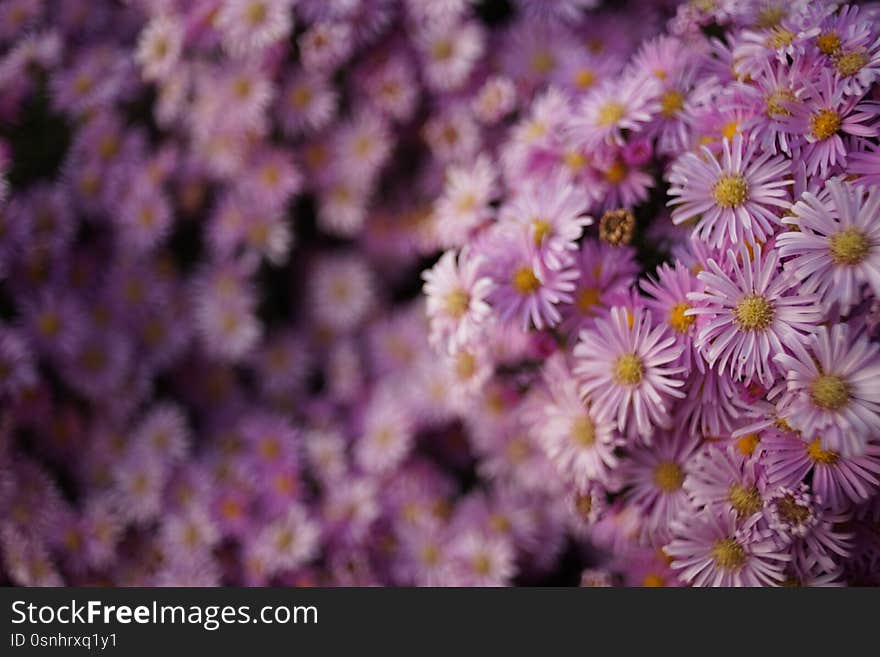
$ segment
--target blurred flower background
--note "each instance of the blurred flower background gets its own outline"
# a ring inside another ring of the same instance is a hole
[[[880,51],[880,6],[819,0],[114,0],[0,0],[0,584],[161,586],[848,585],[880,585]]]

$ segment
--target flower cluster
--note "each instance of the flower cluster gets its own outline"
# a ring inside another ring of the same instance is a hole
[[[438,221],[462,227],[445,231],[450,247],[425,277],[431,342],[444,358],[475,363],[470,395],[476,400],[503,392],[503,417],[491,428],[494,436],[525,436],[529,446],[512,475],[523,489],[533,479],[550,498],[560,486],[570,499],[569,520],[604,556],[584,572],[584,583],[747,585],[877,583],[880,464],[880,190],[877,176],[880,105],[872,99],[880,73],[878,10],[829,2],[721,2],[681,5],[663,33],[626,48],[607,48],[583,56],[573,75],[534,86],[534,95],[496,148],[487,147],[467,166],[495,162],[497,177],[470,175],[466,198],[496,201],[465,217],[454,212],[463,190],[448,183],[434,211]],[[485,423],[485,408],[464,410],[477,435]]]
[[[396,585],[493,586],[532,583],[654,585],[880,584],[880,103],[880,10],[828,0],[666,1],[529,0],[6,0],[0,4],[0,585]]]

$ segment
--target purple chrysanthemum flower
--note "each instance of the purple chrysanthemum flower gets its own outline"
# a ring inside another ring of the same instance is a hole
[[[550,181],[528,186],[517,194],[510,203],[500,210],[500,219],[521,226],[529,239],[534,243],[537,256],[546,267],[557,270],[570,262],[571,252],[575,251],[584,228],[592,224],[592,218],[584,215],[588,202],[587,195],[576,186],[561,178],[555,178]]]
[[[540,409],[535,418],[535,429],[549,458],[563,475],[582,488],[587,487],[590,481],[596,480],[608,483],[610,474],[620,462],[614,451],[622,441],[616,433],[614,424],[612,420],[598,421],[591,410],[581,399],[576,381],[562,358],[554,356],[545,364],[545,377],[549,390],[549,399],[540,399]]]
[[[671,525],[683,515],[694,512],[694,507],[683,485],[694,457],[699,447],[699,439],[685,431],[675,432],[664,432],[649,445],[635,445],[629,451],[620,471],[621,484],[626,488],[624,499],[639,511],[642,518],[642,537],[649,544],[659,545],[669,541]]]
[[[764,480],[761,467],[756,460],[745,455],[735,446],[725,447],[711,444],[706,446],[690,466],[690,471],[684,482],[684,486],[696,506],[706,508],[719,515],[725,515],[734,511],[739,522],[745,522],[762,510]]]
[[[761,446],[766,467],[768,482],[772,485],[797,486],[808,474],[812,473],[812,488],[833,512],[843,511],[855,503],[861,503],[871,498],[880,487],[880,445],[873,442],[868,444],[861,456],[847,457],[837,452],[823,448],[819,437],[809,440],[788,433],[774,432],[762,438]]]
[[[791,559],[790,555],[778,547],[772,537],[765,537],[755,525],[760,516],[756,515],[752,520],[742,525],[738,523],[735,511],[718,515],[710,511],[705,511],[700,514],[687,516],[674,527],[675,539],[663,548],[672,559],[672,566],[682,580],[696,586],[746,587],[765,586],[778,586],[784,579],[785,564]]]
[[[672,212],[672,219],[677,224],[696,219],[695,235],[716,248],[747,242],[763,241],[774,232],[780,221],[774,208],[784,208],[788,206],[786,187],[793,181],[787,177],[791,166],[782,156],[773,157],[771,152],[760,152],[756,141],[746,141],[738,133],[731,142],[725,139],[721,161],[705,146],[701,148],[700,154],[686,153],[673,164],[669,177]]]
[[[615,81],[610,80],[600,88],[593,90],[584,99],[570,122],[571,135],[575,142],[591,149],[603,144],[624,144],[623,130],[638,132],[651,120],[651,116],[659,107],[655,93],[658,83],[655,78],[640,74],[629,74]]]
[[[473,255],[468,251],[461,252],[449,251],[442,256],[432,269],[423,272],[424,290],[427,300],[427,313],[431,323],[431,340],[438,345],[447,345],[450,350],[466,344],[475,338],[481,325],[490,316],[491,310],[486,300],[493,287],[492,280],[482,273],[483,258]]]
[[[847,314],[852,306],[862,300],[861,285],[868,283],[876,296],[880,294],[880,225],[876,220],[880,207],[880,188],[856,186],[838,179],[831,179],[826,185],[829,195],[827,203],[811,192],[805,192],[800,200],[791,210],[793,216],[783,219],[799,230],[781,233],[776,241],[781,258],[787,259],[785,267],[803,282],[805,290],[816,291],[826,305],[839,303],[841,314]]]
[[[650,312],[639,309],[633,314],[622,308],[612,308],[608,317],[596,319],[595,328],[581,331],[579,341],[574,350],[575,363],[574,372],[581,382],[581,393],[590,403],[597,418],[602,421],[616,418],[618,430],[628,435],[640,435],[644,441],[650,441],[655,429],[669,427],[672,399],[686,396],[678,389],[684,384],[680,377],[684,368],[671,365],[680,357],[681,347],[662,325],[652,326]]]
[[[570,266],[552,270],[542,263],[536,255],[534,244],[527,236],[508,225],[498,225],[498,230],[488,239],[485,272],[495,285],[489,297],[490,305],[496,310],[501,321],[517,323],[526,329],[531,325],[539,329],[559,323],[561,316],[558,306],[562,303],[571,303],[578,271]]]
[[[786,375],[786,383],[778,388],[777,414],[791,426],[808,436],[821,436],[823,446],[847,456],[863,454],[868,441],[880,433],[880,387],[876,384],[880,378],[880,347],[863,336],[853,335],[846,324],[836,324],[830,329],[821,325],[807,341],[793,340],[788,343],[789,353],[778,351],[773,358]]]
[[[877,136],[877,125],[864,125],[877,117],[877,109],[867,102],[861,102],[861,96],[847,96],[839,78],[827,69],[822,69],[819,80],[814,83],[807,80],[802,102],[792,107],[791,114],[787,120],[789,133],[804,135],[805,142],[799,155],[807,164],[807,174],[825,176],[833,166],[846,166],[847,151],[841,134],[865,137]]]
[[[650,297],[645,300],[645,304],[655,317],[662,318],[682,345],[682,363],[689,373],[693,365],[701,371],[704,367],[703,359],[694,348],[694,338],[696,334],[695,316],[684,313],[692,307],[692,303],[688,298],[688,293],[702,290],[702,285],[693,273],[680,263],[671,266],[665,263],[657,268],[657,280],[649,277],[641,282],[641,289]]]
[[[728,371],[731,376],[746,383],[757,380],[768,386],[773,383],[775,372],[771,359],[774,354],[785,353],[783,345],[813,330],[822,317],[814,296],[797,294],[798,282],[779,271],[779,257],[777,251],[756,249],[752,255],[742,246],[738,255],[732,251],[727,252],[731,273],[726,273],[713,258],[708,261],[709,270],[700,272],[698,278],[705,286],[704,292],[690,292],[687,297],[696,305],[684,314],[706,317],[697,330],[696,345],[708,364],[720,372]]]
[[[783,545],[794,543],[795,550],[810,559],[816,560],[827,570],[832,570],[836,567],[835,559],[847,558],[852,552],[852,535],[835,529],[834,521],[841,525],[847,518],[843,516],[830,516],[826,518],[821,503],[806,484],[802,483],[796,488],[781,487],[769,493],[764,504],[764,513],[770,529],[774,531]]]

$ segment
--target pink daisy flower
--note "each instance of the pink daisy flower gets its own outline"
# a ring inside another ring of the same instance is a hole
[[[608,317],[597,319],[594,328],[582,331],[574,352],[576,363],[574,372],[581,383],[581,393],[591,404],[597,419],[602,421],[616,418],[619,432],[632,436],[638,435],[648,443],[657,427],[669,427],[672,398],[683,398],[685,393],[677,389],[684,385],[680,377],[684,368],[671,365],[680,357],[682,348],[662,325],[652,326],[650,312],[639,309],[632,314],[623,308],[612,308]]]
[[[161,80],[167,77],[178,64],[182,51],[184,36],[184,26],[180,19],[171,15],[161,14],[151,19],[144,28],[139,37],[135,56],[142,69],[143,77],[148,80]]]
[[[621,484],[628,488],[623,499],[640,511],[643,518],[642,537],[647,543],[656,545],[668,542],[670,527],[678,518],[695,510],[683,485],[694,456],[699,446],[699,438],[686,432],[665,432],[649,446],[643,444],[635,445],[628,450],[627,458],[620,467]]]
[[[849,457],[834,451],[823,448],[819,437],[805,440],[791,433],[773,432],[761,438],[762,458],[766,465],[767,481],[772,486],[797,486],[810,474],[813,490],[833,512],[845,511],[852,506],[866,501],[876,494],[880,484],[880,445],[874,442],[868,443],[862,455]]]
[[[556,270],[546,267],[536,256],[533,242],[521,233],[509,231],[509,227],[498,227],[487,246],[489,252],[486,265],[486,273],[494,283],[494,288],[489,297],[490,303],[497,313],[502,322],[518,322],[526,331],[531,324],[538,329],[558,324],[561,319],[559,304],[572,302],[578,270],[570,267]]]
[[[788,223],[797,226],[799,230],[782,233],[776,238],[780,256],[786,259],[785,268],[793,273],[802,283],[805,290],[815,291],[827,306],[837,302],[841,314],[846,315],[852,306],[862,300],[861,287],[868,282],[875,295],[880,295],[880,224],[876,219],[880,210],[880,188],[857,186],[833,178],[825,184],[830,196],[827,203],[812,193],[806,191],[792,209],[793,216],[783,218]]]
[[[283,38],[291,32],[293,21],[292,6],[294,0],[224,0],[218,11],[216,22],[224,36],[224,43],[230,51],[236,54],[247,54],[260,51]]]
[[[734,511],[739,522],[746,521],[762,511],[762,497],[764,485],[762,469],[756,460],[745,455],[735,446],[724,446],[708,444],[691,465],[689,474],[683,485],[696,506],[706,508],[717,514],[724,515]]]
[[[752,258],[746,248],[741,247],[738,260],[733,251],[727,252],[731,274],[726,273],[713,258],[708,261],[708,270],[699,273],[698,278],[705,286],[704,292],[690,292],[687,298],[697,305],[684,313],[706,318],[697,331],[696,346],[710,366],[748,384],[755,378],[768,387],[772,384],[776,372],[770,356],[785,352],[783,345],[811,332],[822,317],[814,296],[797,294],[799,283],[779,271],[779,253],[771,249],[764,253],[757,249]]]
[[[786,383],[777,390],[782,395],[777,402],[777,415],[794,428],[809,436],[821,435],[825,447],[847,456],[862,454],[869,440],[880,433],[880,387],[876,384],[880,378],[880,345],[868,341],[867,337],[851,334],[849,325],[836,323],[831,329],[821,325],[806,341],[793,340],[788,343],[789,353],[777,352],[773,358],[786,373]]]
[[[466,344],[476,336],[482,323],[491,315],[491,309],[486,300],[493,287],[492,280],[481,273],[483,258],[472,255],[466,250],[458,254],[454,251],[446,252],[432,268],[423,272],[424,292],[427,298],[427,313],[431,323],[431,341],[436,344],[445,345],[451,350]]]
[[[784,569],[791,556],[777,546],[773,537],[765,537],[755,526],[761,515],[757,515],[741,526],[734,511],[719,515],[705,510],[702,514],[685,516],[674,528],[676,538],[663,549],[672,559],[672,568],[677,571],[680,579],[694,586],[737,587],[778,586],[784,579]]]
[[[490,203],[497,194],[497,172],[491,159],[485,154],[481,154],[471,163],[459,165],[453,164],[446,168],[444,190],[434,207],[434,217],[435,231],[441,244],[451,247],[463,244],[472,232],[492,217],[493,213]]]
[[[424,64],[423,72],[430,87],[439,91],[455,90],[464,84],[484,51],[486,38],[480,24],[475,21],[463,21],[456,25],[451,25],[447,22],[432,22],[422,28],[415,39]]]
[[[774,208],[788,208],[786,188],[793,182],[788,176],[791,165],[782,157],[773,157],[770,152],[759,152],[757,141],[746,142],[738,133],[731,142],[725,139],[721,161],[704,145],[699,154],[685,153],[673,165],[669,175],[672,212],[672,219],[677,224],[696,219],[695,235],[716,248],[745,241],[763,241],[773,233],[780,222]]]
[[[634,250],[630,247],[614,247],[606,243],[593,239],[584,239],[575,263],[580,272],[574,292],[572,304],[562,308],[564,317],[562,328],[572,339],[576,339],[581,329],[591,326],[596,317],[605,313],[608,308],[612,306],[612,299],[619,292],[623,292],[632,286],[638,271]]]
[[[534,244],[538,257],[544,265],[557,271],[570,261],[570,254],[578,248],[577,243],[583,232],[584,227],[591,225],[593,220],[583,214],[587,207],[588,199],[584,192],[561,177],[556,177],[549,181],[526,186],[500,213],[501,220],[513,222],[523,227],[527,236]]]
[[[696,276],[678,261],[673,267],[665,263],[658,267],[656,280],[650,277],[640,282],[641,289],[650,297],[644,301],[646,306],[651,312],[653,316],[662,319],[682,346],[682,363],[688,373],[694,365],[702,371],[704,364],[694,346],[694,338],[696,334],[696,316],[685,314],[692,306],[692,302],[687,298],[690,292],[699,291],[703,288]]]
[[[802,103],[792,107],[791,114],[788,118],[788,131],[794,134],[804,135],[805,142],[799,157],[807,163],[807,174],[812,175],[817,173],[824,177],[835,165],[845,166],[847,161],[847,151],[841,134],[870,137],[878,135],[877,125],[864,125],[878,116],[875,104],[867,101],[861,102],[861,96],[847,96],[839,78],[827,69],[822,69],[817,82],[806,82]]]
[[[608,482],[610,474],[618,464],[618,459],[614,452],[622,441],[616,433],[614,424],[611,420],[598,421],[591,410],[581,399],[576,381],[562,357],[554,356],[546,363],[544,375],[549,391],[549,399],[539,398],[540,410],[535,419],[535,430],[549,458],[557,467],[560,473],[583,490],[593,480]]]
[[[591,149],[603,144],[624,145],[623,130],[638,132],[651,120],[652,116],[659,108],[656,98],[655,88],[658,84],[657,79],[639,75],[629,75],[617,80],[611,80],[585,97],[570,123],[571,136],[577,144]]]

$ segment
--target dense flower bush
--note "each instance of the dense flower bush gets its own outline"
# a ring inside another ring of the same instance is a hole
[[[527,585],[880,585],[880,107],[880,7],[823,0],[695,0],[688,2],[552,0],[4,0],[0,13],[0,582],[24,585]]]

